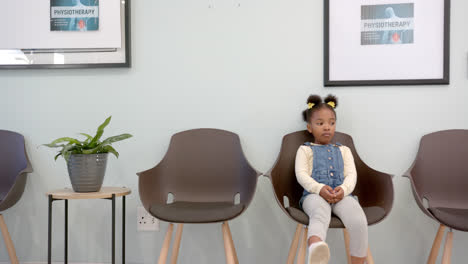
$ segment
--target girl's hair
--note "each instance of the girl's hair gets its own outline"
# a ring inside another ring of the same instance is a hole
[[[303,118],[305,122],[309,122],[314,112],[318,111],[319,109],[326,108],[330,109],[334,114],[336,119],[336,114],[335,109],[338,105],[338,100],[336,96],[329,94],[322,102],[322,98],[318,95],[310,95],[307,100],[307,102],[308,108],[302,112]]]

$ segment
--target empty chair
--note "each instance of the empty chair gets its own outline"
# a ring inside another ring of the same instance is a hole
[[[468,229],[468,153],[468,130],[447,130],[428,134],[422,137],[416,158],[412,166],[405,174],[410,180],[415,200],[422,211],[427,215],[441,224],[436,236],[429,256],[428,263],[435,263],[444,234],[445,226],[450,228],[446,239],[442,263],[450,263],[453,237],[452,229],[468,232]],[[428,201],[425,206],[424,200]]]
[[[18,261],[13,243],[11,239],[5,222],[3,216],[3,212],[17,203],[24,191],[26,182],[27,174],[32,172],[32,168],[29,162],[25,149],[25,145],[23,136],[15,132],[0,130],[0,227],[11,262],[12,263],[18,263]]]
[[[282,143],[279,155],[273,167],[266,175],[271,180],[277,202],[286,215],[298,223],[290,249],[287,261],[288,264],[294,263],[295,258],[298,245],[300,242],[300,248],[298,254],[298,263],[304,263],[306,254],[307,244],[307,226],[309,223],[309,217],[300,209],[299,202],[303,192],[303,188],[297,181],[295,173],[295,159],[298,148],[306,142],[314,142],[313,136],[307,130],[303,130],[288,134],[283,137]],[[352,194],[356,196],[366,215],[367,219],[369,225],[373,225],[381,221],[390,213],[393,203],[393,189],[392,176],[388,174],[374,170],[366,165],[360,158],[355,149],[351,136],[336,131],[332,143],[338,142],[350,148],[354,157],[357,173],[357,184]],[[330,228],[344,228],[343,224],[339,218],[333,215],[330,222]],[[348,263],[351,263],[351,257],[349,251],[349,238],[346,229],[344,229],[344,235],[347,252]],[[374,263],[369,249],[367,263]]]
[[[166,263],[174,223],[179,223],[172,251],[171,263],[176,263],[184,223],[214,223],[223,222],[222,227],[227,263],[238,263],[237,256],[229,228],[228,221],[242,214],[247,208],[254,196],[258,176],[262,175],[251,167],[243,154],[238,135],[227,131],[215,129],[196,129],[178,133],[172,136],[168,150],[162,161],[155,167],[146,171],[139,173],[139,188],[140,198],[147,211],[155,217],[170,223],[165,238],[158,264]],[[235,202],[238,195],[239,203]]]

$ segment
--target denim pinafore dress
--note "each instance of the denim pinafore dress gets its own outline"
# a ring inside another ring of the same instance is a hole
[[[333,188],[333,189],[343,184],[344,178],[344,164],[342,154],[339,148],[340,144],[314,145],[308,142],[303,145],[308,146],[312,149],[313,153],[313,166],[312,173],[311,177],[319,183],[327,185]],[[306,196],[311,194],[305,189],[299,203],[302,209],[302,204]]]

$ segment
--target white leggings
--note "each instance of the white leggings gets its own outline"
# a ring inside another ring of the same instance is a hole
[[[350,237],[350,255],[356,257],[367,257],[368,241],[368,231],[367,220],[363,210],[357,200],[350,196],[346,196],[339,202],[331,205],[318,194],[308,194],[303,202],[303,211],[309,216],[308,237],[316,236],[325,241],[327,232],[331,218],[331,211],[340,218],[347,229]]]

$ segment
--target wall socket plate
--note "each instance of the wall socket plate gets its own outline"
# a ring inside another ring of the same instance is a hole
[[[137,231],[159,231],[159,219],[155,218],[150,214],[149,214],[143,206],[138,206],[137,209]]]

